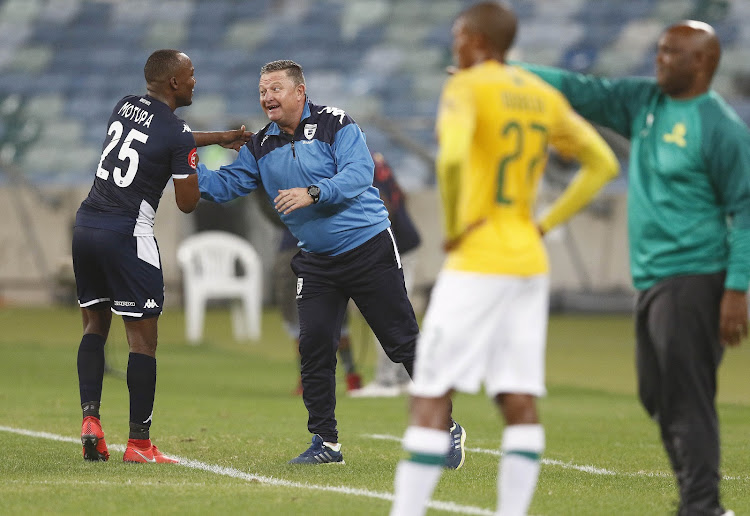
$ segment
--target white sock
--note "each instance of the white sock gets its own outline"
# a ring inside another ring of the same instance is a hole
[[[450,445],[450,434],[445,430],[440,430],[424,427],[410,426],[406,430],[402,444],[405,451],[409,453],[410,457],[399,462],[395,479],[395,497],[390,516],[419,516],[425,513],[427,504],[440,477]]]
[[[542,425],[513,425],[507,426],[504,432],[502,442],[502,452],[498,480],[498,508],[497,515],[502,516],[525,516],[527,512],[536,487],[540,466],[540,457],[545,447],[545,435]]]

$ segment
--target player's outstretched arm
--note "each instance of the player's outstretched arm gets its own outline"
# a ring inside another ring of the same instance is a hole
[[[254,133],[247,131],[244,124],[239,129],[223,131],[205,131],[193,132],[197,147],[200,147],[214,144],[218,144],[225,148],[230,148],[239,151],[242,146],[252,137]]]

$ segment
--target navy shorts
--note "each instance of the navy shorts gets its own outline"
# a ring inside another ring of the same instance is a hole
[[[74,228],[72,253],[78,300],[81,307],[96,310],[108,307],[116,314],[123,316],[125,320],[137,320],[161,315],[164,298],[164,283],[157,243],[153,236],[132,236],[108,230],[78,226]]]

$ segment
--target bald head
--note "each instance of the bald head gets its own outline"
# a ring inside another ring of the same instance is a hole
[[[692,20],[685,20],[669,26],[660,37],[656,59],[657,71],[657,81],[664,92],[676,98],[689,98],[706,92],[709,88],[720,59],[720,45],[713,28],[706,23]]]
[[[720,60],[721,50],[719,41],[712,26],[704,22],[691,20],[685,20],[668,27],[666,31],[685,38],[691,47],[693,52],[702,54],[703,60],[703,64],[709,77],[713,77]]]

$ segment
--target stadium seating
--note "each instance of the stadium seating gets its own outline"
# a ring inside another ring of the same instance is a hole
[[[472,0],[253,0],[151,0],[91,1],[77,0],[0,0],[0,100],[15,93],[24,97],[24,116],[71,130],[62,138],[45,138],[24,147],[14,158],[29,179],[41,182],[87,183],[100,153],[108,111],[122,95],[143,91],[142,64],[155,48],[180,48],[190,55],[196,67],[197,81],[194,105],[177,113],[197,128],[222,129],[240,120],[263,120],[257,101],[258,68],[265,62],[281,58],[293,58],[305,67],[311,99],[346,109],[378,141],[385,133],[371,122],[372,115],[384,117],[425,149],[435,149],[431,132],[422,129],[434,116],[445,67],[450,61],[450,29],[454,15]],[[715,82],[716,89],[749,121],[747,76],[750,42],[750,2],[724,0],[630,0],[626,2],[603,2],[599,0],[513,0],[521,22],[515,53],[522,59],[589,72],[617,75],[652,73],[655,42],[665,24],[689,16],[713,22],[721,38],[725,56]],[[417,186],[429,177],[405,148],[384,149],[403,182]],[[16,145],[9,130],[0,131],[0,144]],[[44,156],[64,156],[63,161]]]

